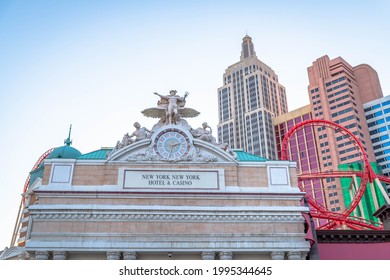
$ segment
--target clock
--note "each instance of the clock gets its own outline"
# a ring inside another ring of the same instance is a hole
[[[158,157],[163,160],[172,161],[176,161],[186,156],[189,152],[191,147],[190,143],[190,139],[186,133],[179,129],[175,128],[167,128],[158,133],[154,140],[154,149]]]

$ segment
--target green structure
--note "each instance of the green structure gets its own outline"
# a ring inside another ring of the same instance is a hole
[[[380,207],[385,204],[385,200],[380,190],[378,185],[374,182],[374,189],[371,188],[370,183],[367,183],[365,192],[359,204],[356,208],[351,214],[351,216],[355,216],[363,218],[372,221],[379,222],[379,220],[372,214]],[[344,199],[345,207],[349,207],[354,196],[356,192],[352,179],[348,178],[340,178],[341,186]],[[360,161],[355,163],[342,164],[338,166],[340,171],[363,171],[363,165]],[[369,163],[376,174],[382,174],[382,170],[380,165],[375,162]],[[360,186],[361,180],[358,176],[357,179],[357,185]]]

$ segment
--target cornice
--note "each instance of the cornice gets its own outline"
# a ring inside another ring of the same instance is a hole
[[[377,243],[390,242],[390,230],[380,230],[376,231],[372,230],[317,230],[317,237],[318,243]]]
[[[291,212],[277,212],[253,211],[217,211],[219,212],[202,210],[195,212],[156,210],[143,211],[131,210],[108,210],[104,211],[100,210],[47,210],[41,211],[31,210],[31,214],[33,221],[115,221],[155,221],[188,222],[213,222],[217,223],[232,222],[238,223],[243,222],[275,223],[282,222],[303,222],[304,220],[299,211]]]
[[[298,233],[279,233],[269,234],[265,233],[253,234],[222,234],[218,233],[202,234],[169,234],[171,235],[157,233],[147,235],[143,234],[117,233],[108,232],[104,233],[66,233],[66,239],[64,239],[64,234],[56,233],[34,233],[32,238],[27,243],[25,248],[29,251],[33,251],[38,249],[69,251],[95,252],[111,250],[130,250],[146,252],[154,252],[163,250],[176,251],[197,252],[204,249],[218,249],[218,251],[227,250],[241,252],[268,252],[276,250],[309,252],[310,247],[309,242],[304,239],[304,234]]]
[[[193,197],[205,199],[224,199],[228,198],[231,199],[235,198],[240,199],[251,199],[266,200],[270,199],[277,200],[300,200],[304,197],[304,192],[277,192],[259,191],[255,192],[247,190],[239,192],[234,191],[213,191],[215,192],[201,190],[199,191],[153,191],[155,190],[130,191],[121,189],[114,186],[106,186],[107,190],[102,190],[102,188],[97,186],[83,187],[77,190],[77,186],[72,189],[44,188],[44,187],[34,190],[34,193],[42,197],[57,197],[61,196],[63,198],[98,198],[111,198],[119,198],[123,199],[130,198],[182,198],[187,199]]]

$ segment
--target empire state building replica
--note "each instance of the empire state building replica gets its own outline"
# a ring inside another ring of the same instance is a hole
[[[286,92],[284,86],[279,84],[278,77],[270,67],[258,59],[250,36],[246,35],[243,39],[240,61],[228,67],[223,76],[223,86],[218,89],[218,109],[219,115],[218,134],[218,138],[220,142],[228,143],[231,149],[242,149],[247,152],[269,159],[277,159],[274,128],[272,122],[273,117],[286,113],[288,111],[287,107]]]

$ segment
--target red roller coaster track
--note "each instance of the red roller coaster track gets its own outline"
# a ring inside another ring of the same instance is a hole
[[[289,160],[288,155],[288,145],[293,134],[305,127],[313,127],[317,126],[329,128],[344,135],[350,139],[360,153],[363,164],[364,165],[362,171],[332,171],[314,172],[298,174],[298,184],[301,191],[306,192],[302,185],[303,181],[310,180],[332,178],[359,177],[361,181],[360,186],[350,204],[345,210],[339,213],[331,211],[316,201],[314,197],[307,195],[309,204],[315,209],[311,213],[312,217],[329,221],[319,228],[324,229],[330,229],[339,228],[342,224],[352,229],[369,229],[378,230],[383,229],[382,225],[378,223],[360,218],[350,216],[361,200],[366,190],[366,186],[368,182],[371,184],[375,181],[379,186],[381,193],[389,204],[389,199],[380,182],[390,183],[390,178],[385,176],[376,175],[371,166],[363,146],[359,140],[355,135],[343,127],[333,122],[325,120],[307,120],[296,125],[288,131],[282,142],[282,160]]]
[[[17,217],[15,224],[13,233],[10,245],[11,247],[15,245],[21,224],[23,206],[25,202],[25,198],[26,197],[22,196]],[[34,165],[32,169],[30,170],[32,171],[36,170],[39,166],[48,156],[54,149],[55,148],[51,148],[41,155]],[[26,180],[24,184],[22,193],[25,193],[28,189],[28,185],[29,187],[31,177],[29,172]]]

